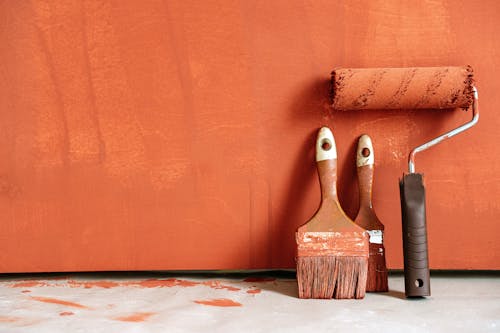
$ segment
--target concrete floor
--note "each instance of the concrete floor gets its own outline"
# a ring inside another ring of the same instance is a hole
[[[500,332],[500,276],[499,272],[467,273],[434,273],[431,280],[432,296],[426,299],[405,300],[403,276],[399,273],[392,273],[389,281],[390,293],[368,294],[364,300],[302,300],[297,298],[296,282],[291,272],[273,272],[245,274],[205,274],[157,273],[145,273],[40,275],[0,275],[0,332],[187,332],[330,332],[334,331],[363,332]]]

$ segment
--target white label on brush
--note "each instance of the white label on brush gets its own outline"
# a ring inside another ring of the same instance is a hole
[[[370,243],[381,244],[383,243],[383,234],[382,230],[369,230],[367,231],[370,237],[369,241]]]

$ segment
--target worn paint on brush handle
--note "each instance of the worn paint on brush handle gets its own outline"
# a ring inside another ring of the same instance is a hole
[[[335,141],[331,129],[324,127],[319,130],[316,145],[316,153],[317,167],[321,191],[321,205],[313,218],[305,225],[298,229],[302,231],[312,232],[353,231],[357,232],[361,238],[365,237],[365,230],[359,227],[349,219],[339,203],[337,192],[337,158]]]
[[[324,127],[319,131],[316,143],[316,156],[317,166],[322,198],[320,207],[313,218],[305,225],[298,229],[297,236],[299,255],[310,255],[311,251],[321,250],[321,255],[325,254],[329,255],[338,251],[347,255],[355,255],[366,256],[366,245],[364,242],[366,239],[365,230],[354,224],[347,216],[340,205],[337,194],[337,157],[335,141],[331,129]]]
[[[388,274],[385,257],[385,248],[383,244],[384,226],[378,218],[374,210],[372,202],[375,157],[372,141],[368,135],[364,134],[359,138],[358,143],[356,159],[360,205],[358,213],[354,222],[368,231],[369,237],[369,255],[367,284],[366,291],[375,292],[383,292],[388,291]]]
[[[338,201],[337,196],[337,150],[333,134],[329,128],[325,127],[320,129],[316,142],[316,159],[322,195],[322,204],[326,201],[333,200]]]
[[[359,138],[358,143],[356,161],[356,167],[369,166],[374,166],[374,153],[372,141],[370,137],[366,134],[364,134]]]
[[[384,230],[384,225],[380,222],[373,209],[372,197],[373,189],[374,167],[374,156],[373,145],[370,137],[366,134],[361,136],[358,142],[357,155],[356,159],[358,182],[360,205],[358,213],[355,222],[370,233],[370,242],[381,243],[382,241],[382,236],[378,231]]]
[[[423,178],[422,174],[414,173],[405,175],[400,182],[401,201],[404,261],[405,287],[405,293],[407,297],[430,296],[430,276],[428,258],[426,220],[425,189],[423,183]]]
[[[317,141],[316,139],[316,162],[327,160],[337,160],[337,151],[334,137],[332,132],[328,128],[324,127],[319,130]]]

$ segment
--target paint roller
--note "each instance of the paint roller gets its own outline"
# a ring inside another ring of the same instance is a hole
[[[452,109],[461,108],[465,110],[472,108],[472,120],[459,127],[441,135],[413,149],[409,154],[408,168],[409,172],[400,179],[400,191],[402,218],[405,288],[406,297],[430,296],[430,280],[427,243],[425,195],[425,190],[423,182],[423,175],[415,171],[415,154],[425,150],[475,125],[479,119],[477,91],[473,84],[473,72],[470,66],[461,67],[424,67],[402,68],[374,68],[354,69],[344,68],[336,69],[332,72],[331,93],[334,110],[401,109]]]

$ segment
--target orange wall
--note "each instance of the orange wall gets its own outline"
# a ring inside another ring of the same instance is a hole
[[[430,260],[432,268],[500,269],[500,200],[499,107],[500,1],[383,1],[54,1],[0,1],[0,272],[45,271],[174,269],[206,269],[294,267],[294,230],[314,213],[320,199],[314,160],[314,139],[317,128],[325,124],[333,128],[339,151],[340,200],[351,218],[356,214],[355,144],[358,136],[367,132],[374,139],[376,162],[374,206],[386,227],[387,261],[391,268],[402,268],[402,249],[398,179],[406,169],[406,159],[410,148],[470,118],[463,112],[330,112],[327,96],[329,71],[336,67],[473,65],[480,97],[481,119],[477,127],[416,157],[417,170],[426,174]]]

